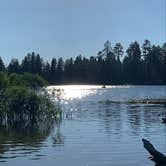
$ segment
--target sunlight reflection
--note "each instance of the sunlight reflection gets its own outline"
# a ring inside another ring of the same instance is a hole
[[[69,100],[76,99],[76,98],[80,99],[87,96],[94,94],[96,94],[97,89],[101,87],[101,86],[85,85],[64,85],[66,86],[62,85],[64,86],[50,86],[47,88],[50,92],[51,91],[54,89],[59,89],[63,91],[63,93],[62,98],[65,99]]]
[[[102,87],[102,85],[60,85],[58,86],[49,86],[48,85],[47,90],[49,94],[54,94],[54,97],[52,97],[56,100],[58,99],[59,101],[59,98],[62,99],[68,100],[79,99],[86,97],[90,95],[96,94],[99,89],[101,89],[103,90],[99,92],[100,95],[107,89],[112,89],[116,88],[117,89],[124,88],[122,89],[126,88],[130,88],[133,86],[108,86],[107,84],[106,89]]]

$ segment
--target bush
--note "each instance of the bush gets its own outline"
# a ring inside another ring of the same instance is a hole
[[[21,80],[21,75],[14,73],[10,75],[8,79],[9,79],[9,86],[23,86],[22,79]]]
[[[48,85],[47,81],[43,79],[43,78],[36,74],[34,74],[26,73],[22,75],[22,80],[24,85],[31,88],[32,89],[36,90],[37,89],[45,86]]]
[[[0,92],[6,88],[8,84],[8,79],[6,74],[2,72],[0,72]]]
[[[39,75],[35,74],[26,73],[21,75],[19,74],[14,73],[10,75],[9,78],[9,85],[12,86],[18,86],[27,87],[31,89],[36,90],[42,87],[47,85],[48,84],[46,80],[45,80],[41,77]]]
[[[4,96],[6,100],[6,105],[8,109],[9,110],[15,112],[34,112],[38,110],[39,108],[40,101],[40,97],[35,93],[32,91],[30,91],[24,87],[14,86],[7,88],[4,94]]]
[[[38,75],[28,74],[29,73],[21,74],[22,75],[14,73],[7,77],[7,75],[1,72],[0,73],[0,126],[11,127],[22,127],[24,128],[29,126],[34,127],[35,124],[35,126],[39,126],[40,122],[45,123],[47,119],[51,120],[53,116],[54,117],[56,116],[57,112],[55,106],[50,99],[49,96],[37,92],[35,91],[47,85],[47,82],[42,78]]]

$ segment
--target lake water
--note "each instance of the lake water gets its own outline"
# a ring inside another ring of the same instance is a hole
[[[47,88],[50,94],[53,89],[61,89],[60,98],[60,106],[63,111],[63,115],[62,119],[53,124],[49,125],[45,124],[38,129],[0,129],[0,165],[3,166],[59,166],[153,166],[152,162],[147,159],[149,155],[143,147],[141,139],[145,138],[149,140],[162,152],[166,154],[166,125],[161,123],[161,119],[166,115],[166,107],[163,105],[139,104],[111,103],[110,100],[123,100],[149,98],[166,98],[166,86],[110,86],[104,89],[99,86],[76,86],[52,86]]]

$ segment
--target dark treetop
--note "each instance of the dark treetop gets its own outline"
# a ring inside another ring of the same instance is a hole
[[[119,42],[112,47],[110,42],[108,41],[104,44],[104,48],[94,57],[87,58],[80,55],[75,58],[76,59],[71,58],[64,61],[63,58],[53,58],[50,63],[43,61],[39,54],[33,52],[24,57],[20,64],[17,59],[12,59],[6,68],[1,58],[0,59],[0,71],[6,71],[9,75],[12,73],[25,73],[25,72],[38,74],[45,78],[49,83],[54,84],[76,84],[80,83],[85,84],[166,84],[166,79],[165,75],[166,71],[166,42],[161,46],[152,45],[149,40],[145,40],[141,47],[137,41],[130,44],[124,53],[123,47]]]

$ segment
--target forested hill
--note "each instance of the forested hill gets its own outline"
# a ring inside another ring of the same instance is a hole
[[[141,45],[136,41],[129,45],[125,52],[124,51],[123,47],[119,42],[112,47],[109,41],[104,44],[104,48],[94,57],[87,58],[80,55],[75,58],[76,59],[71,58],[64,61],[63,58],[52,58],[50,63],[43,60],[40,55],[33,52],[24,57],[24,58],[21,62],[17,59],[12,59],[8,66],[5,66],[3,61],[0,57],[0,71],[6,72],[10,75],[12,73],[26,73],[24,72],[32,73],[36,73],[44,77],[49,83],[54,84],[74,84],[78,83],[83,84],[166,84],[166,42],[161,46],[152,45],[149,40],[145,40],[143,44]]]

